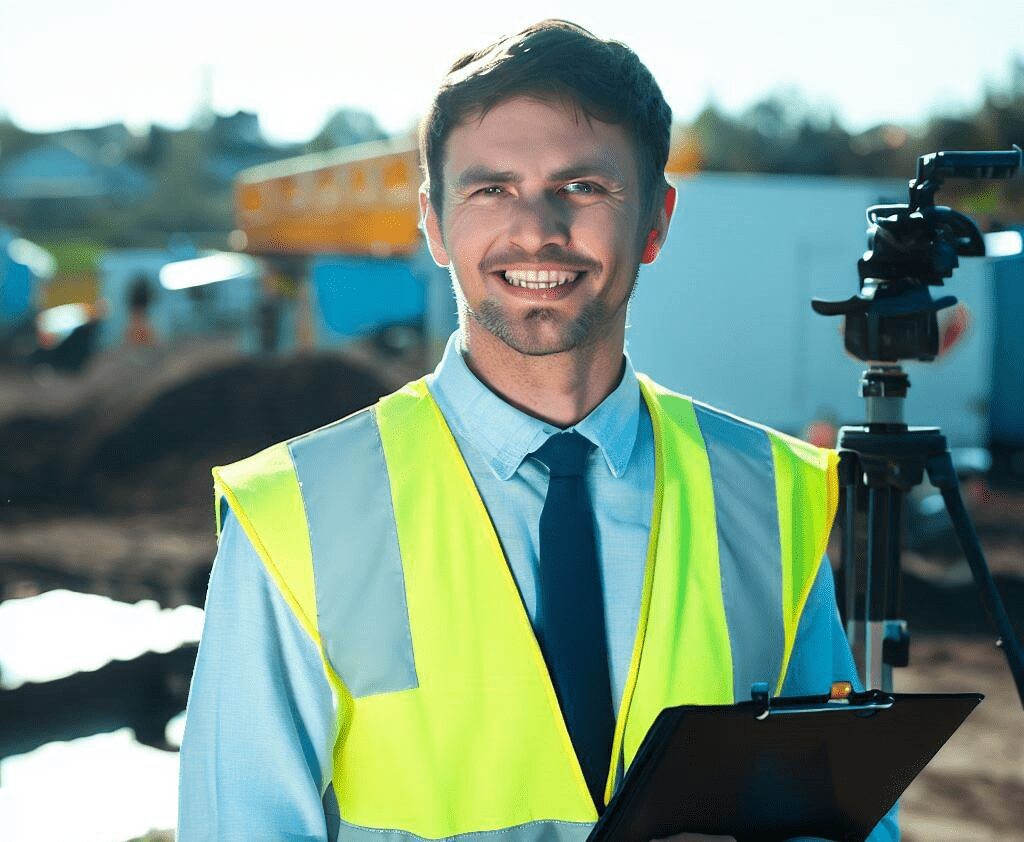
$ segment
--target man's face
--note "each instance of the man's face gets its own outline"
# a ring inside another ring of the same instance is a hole
[[[470,117],[454,129],[447,140],[441,220],[420,196],[431,250],[438,263],[449,266],[458,287],[463,328],[472,336],[480,327],[517,352],[532,356],[561,353],[618,337],[620,352],[629,296],[634,285],[646,234],[640,231],[642,203],[634,144],[622,127],[589,119],[570,105],[518,97],[501,103],[482,117]]]

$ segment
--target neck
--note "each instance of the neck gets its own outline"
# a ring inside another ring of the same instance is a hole
[[[532,416],[561,428],[569,427],[579,422],[604,400],[619,384],[623,371],[624,328],[591,345],[556,354],[537,356],[526,355],[514,350],[485,329],[467,320],[463,325],[462,352],[467,365],[482,382],[509,404]]]

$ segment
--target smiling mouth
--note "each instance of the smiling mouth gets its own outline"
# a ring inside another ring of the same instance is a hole
[[[498,273],[508,285],[532,289],[549,289],[573,283],[582,276],[584,272],[552,270],[508,270]]]

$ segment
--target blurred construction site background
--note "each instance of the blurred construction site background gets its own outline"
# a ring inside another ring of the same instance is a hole
[[[90,839],[173,838],[177,745],[215,545],[209,469],[341,417],[431,369],[456,321],[450,279],[426,255],[417,227],[416,193],[421,178],[414,131],[385,131],[370,110],[342,106],[306,141],[269,140],[252,110],[218,113],[206,97],[187,126],[106,124],[31,131],[0,113],[0,838],[7,840]],[[940,149],[1005,149],[1024,142],[1024,42],[999,83],[990,81],[971,106],[908,123],[896,117],[854,129],[791,89],[767,93],[740,109],[725,109],[712,98],[675,125],[668,174],[680,191],[678,211],[662,258],[641,275],[627,345],[636,366],[672,388],[830,446],[838,426],[862,420],[858,362],[844,353],[836,322],[812,315],[810,297],[845,298],[857,291],[856,261],[864,248],[865,207],[904,200],[917,156]],[[934,488],[923,487],[907,502],[905,611],[914,637],[911,665],[896,677],[901,691],[979,690],[989,697],[904,797],[904,834],[909,840],[1024,839],[1024,717]],[[950,287],[961,303],[943,314],[943,354],[932,364],[912,366],[908,422],[940,425],[947,434],[996,580],[1019,631],[1024,613],[1024,258],[966,260]],[[938,200],[972,216],[984,232],[1024,230],[1024,177],[1011,181],[949,184]]]

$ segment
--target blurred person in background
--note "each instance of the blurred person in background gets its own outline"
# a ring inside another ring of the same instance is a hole
[[[277,351],[280,338],[280,324],[282,313],[282,305],[277,272],[272,271],[262,276],[261,281],[263,292],[258,304],[258,316],[260,351],[269,354]]]
[[[665,239],[677,192],[664,178],[672,114],[651,74],[629,48],[563,21],[545,21],[455,61],[421,125],[421,217],[431,253],[452,275],[461,321],[435,371],[363,411],[215,472],[220,533],[181,753],[179,840],[292,839],[315,840],[450,839],[494,832],[513,840],[584,840],[609,801],[656,714],[667,706],[748,701],[752,682],[767,681],[777,695],[827,694],[833,680],[856,680],[824,551],[836,504],[836,455],[677,395],[635,372],[623,348],[628,307],[642,265],[654,262]],[[872,833],[872,842],[898,838],[892,813]]]
[[[137,346],[151,346],[156,344],[156,334],[150,319],[149,310],[152,303],[153,293],[150,279],[144,275],[139,275],[133,281],[128,290],[127,301],[129,316],[129,321],[125,328],[123,340],[126,345]]]

